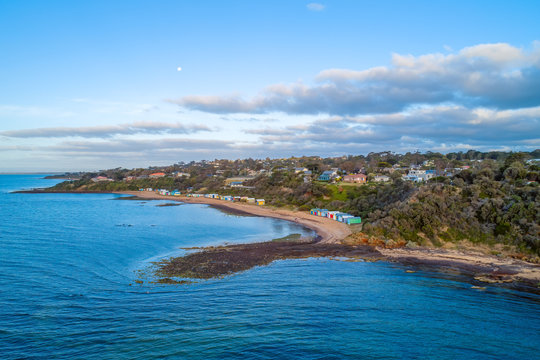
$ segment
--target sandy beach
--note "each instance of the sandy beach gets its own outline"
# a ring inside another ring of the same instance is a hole
[[[233,202],[214,199],[171,196],[163,196],[152,192],[140,191],[118,192],[119,194],[130,195],[145,199],[168,200],[211,205],[211,206],[235,213],[277,218],[298,223],[317,232],[319,236],[318,241],[301,245],[295,244],[295,253],[299,251],[298,246],[304,247],[303,251],[306,256],[347,256],[364,258],[368,260],[384,260],[414,267],[444,272],[459,273],[474,278],[477,282],[499,284],[537,293],[540,293],[540,265],[530,263],[516,259],[487,255],[481,252],[426,248],[372,248],[374,251],[368,251],[362,246],[343,245],[341,241],[351,234],[350,226],[330,219],[317,217],[305,212],[277,209],[267,206],[260,206],[252,204]],[[287,253],[291,250],[286,247],[281,247],[275,256],[287,258]],[[204,255],[209,257],[217,255],[209,251]],[[250,256],[248,251],[245,251],[246,258]],[[259,249],[259,253],[264,251],[264,249]],[[365,258],[362,253],[368,254]]]
[[[215,199],[186,197],[182,196],[162,196],[154,192],[142,191],[134,191],[130,192],[117,192],[120,194],[125,194],[147,199],[169,200],[190,203],[207,204],[214,207],[238,213],[244,213],[259,216],[275,218],[294,222],[316,231],[320,238],[319,244],[336,244],[346,237],[351,234],[351,232],[348,225],[326,218],[313,216],[306,212],[293,211],[281,209],[277,209],[267,206],[261,206],[240,202],[232,202]]]

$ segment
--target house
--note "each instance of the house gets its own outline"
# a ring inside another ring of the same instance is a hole
[[[178,178],[184,177],[189,178],[190,176],[190,174],[189,173],[181,172],[177,172],[173,173],[174,176]]]
[[[434,170],[418,170],[412,169],[407,173],[409,174],[402,176],[403,180],[406,180],[415,182],[419,182],[426,181],[436,176],[436,171]]]
[[[351,217],[346,219],[346,223],[349,225],[356,224],[360,224],[361,222],[361,218],[359,217]]]
[[[91,179],[94,182],[99,182],[112,181],[114,180],[103,176],[98,176]]]
[[[330,181],[330,174],[322,173],[324,174],[321,174],[318,178],[319,181]]]
[[[156,172],[158,173],[153,173],[148,176],[151,178],[158,178],[165,177],[165,173],[161,172]]]
[[[265,205],[265,200],[263,199],[256,199],[256,204],[259,205]]]
[[[388,176],[384,175],[376,175],[373,180],[376,182],[387,182],[391,180],[392,179]]]
[[[327,170],[329,171],[324,171],[318,178],[319,181],[329,181],[337,177],[338,176],[336,171],[332,170]]]
[[[326,173],[324,173],[320,175],[319,174],[318,180],[321,181],[329,181],[331,180],[331,176],[330,174],[325,172]]]
[[[367,176],[363,174],[349,174],[351,175],[346,175],[343,177],[343,181],[345,182],[352,183],[366,183],[367,181]]]
[[[306,173],[304,172],[308,171],[308,169],[304,167],[298,167],[294,169],[295,174],[302,173]]]

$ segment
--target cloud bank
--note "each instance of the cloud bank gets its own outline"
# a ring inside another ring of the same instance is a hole
[[[73,137],[96,138],[107,138],[119,135],[152,134],[189,134],[204,131],[211,131],[210,128],[204,125],[185,125],[178,123],[148,122],[135,122],[123,124],[106,126],[74,127],[59,127],[43,128],[27,129],[7,131],[0,132],[0,135],[15,138],[50,138]]]
[[[499,109],[507,109],[536,106],[540,105],[540,43],[534,43],[531,50],[525,50],[503,43],[483,44],[465,48],[454,54],[445,55],[436,53],[419,56],[393,54],[391,66],[372,67],[366,70],[332,69],[324,70],[315,77],[315,85],[306,85],[302,83],[271,85],[252,98],[247,99],[237,96],[193,95],[170,101],[188,109],[220,114],[237,113],[256,114],[278,112],[294,115],[301,114],[323,114],[347,116],[399,112],[418,105],[435,105],[450,103],[468,107],[491,107]]]

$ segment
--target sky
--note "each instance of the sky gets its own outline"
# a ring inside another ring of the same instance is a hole
[[[374,1],[352,0],[310,2],[295,0],[273,1],[136,1],[29,1],[0,0],[0,172],[71,171],[143,167],[204,159],[275,158],[306,155],[333,156],[364,154],[381,151],[434,151],[445,152],[475,150],[531,151],[540,147],[540,1]]]

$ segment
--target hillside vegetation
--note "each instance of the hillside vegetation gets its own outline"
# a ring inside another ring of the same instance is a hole
[[[233,161],[225,160],[185,164],[159,169],[168,173],[179,170],[190,174],[184,177],[168,176],[150,179],[145,175],[157,169],[116,169],[95,173],[82,174],[80,180],[66,181],[48,190],[53,191],[111,191],[136,190],[149,187],[205,193],[214,192],[222,194],[264,198],[269,205],[290,207],[305,210],[316,207],[347,212],[363,218],[363,234],[398,244],[411,244],[439,246],[446,243],[455,243],[465,240],[478,244],[511,246],[525,253],[540,254],[540,197],[538,183],[540,169],[536,163],[525,161],[540,154],[537,149],[534,153],[487,153],[473,152],[443,155],[434,153],[400,155],[386,152],[367,156],[332,158],[328,159],[314,158],[269,159],[256,161],[251,159]],[[387,183],[349,184],[337,182],[330,183],[317,181],[318,174],[331,167],[340,168],[342,173],[354,172],[377,173],[393,165],[397,169],[390,174],[392,181]],[[432,168],[456,167],[466,164],[453,176],[440,176],[418,184],[401,178],[407,171],[397,167],[431,160]],[[256,174],[243,182],[241,187],[226,187],[225,178],[243,175],[256,170]],[[309,176],[294,170],[296,166],[303,166],[314,173]],[[98,175],[107,176],[113,181],[95,182],[90,179]],[[126,182],[127,175],[133,178]]]

